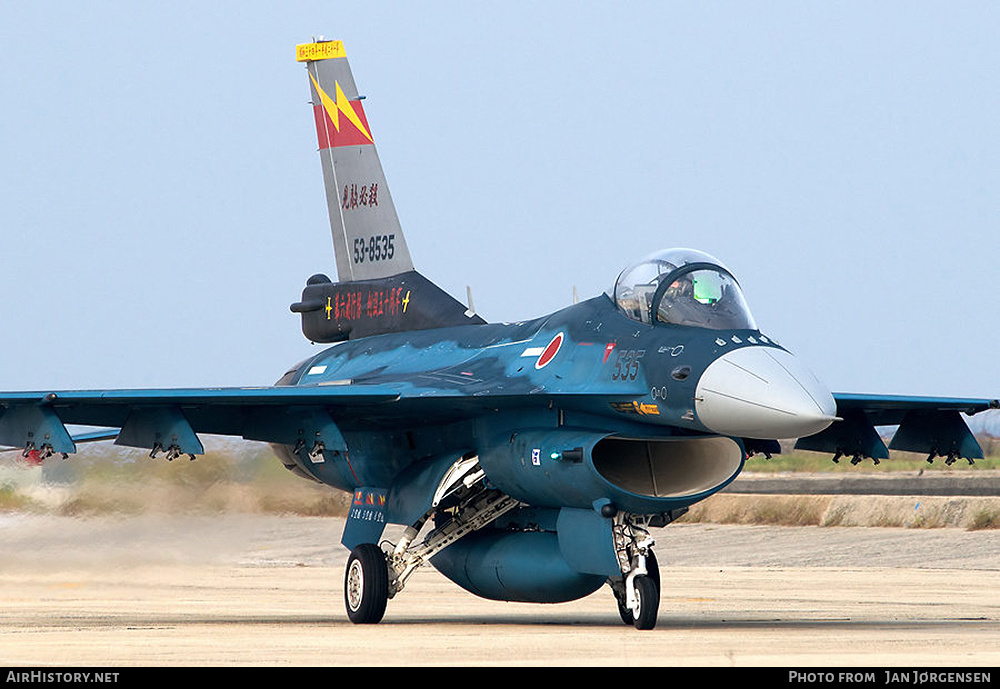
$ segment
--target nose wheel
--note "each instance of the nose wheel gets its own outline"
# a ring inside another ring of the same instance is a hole
[[[623,583],[622,590],[615,589],[616,598],[620,617],[625,624],[635,626],[636,629],[645,630],[654,629],[657,620],[660,592],[660,579],[657,561],[653,553],[650,549],[645,556],[645,565],[646,573],[633,576],[626,577]]]
[[[619,612],[625,624],[631,624],[638,630],[648,630],[654,628],[657,619],[659,600],[659,589],[655,582],[648,576],[638,576],[633,583],[633,594],[634,604],[630,609],[619,602]]]
[[[389,589],[387,561],[384,552],[375,544],[365,543],[353,549],[348,560],[345,576],[344,590],[346,610],[350,621],[356,624],[375,624],[381,621],[386,609]]]

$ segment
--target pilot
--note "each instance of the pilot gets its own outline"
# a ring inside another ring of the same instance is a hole
[[[682,297],[688,297],[693,295],[693,285],[690,275],[685,275],[674,281],[666,290],[665,296],[675,300]]]
[[[657,317],[658,321],[683,325],[702,326],[706,324],[706,319],[710,317],[711,310],[706,312],[706,305],[696,300],[692,274],[686,274],[671,283],[662,296],[657,307]]]

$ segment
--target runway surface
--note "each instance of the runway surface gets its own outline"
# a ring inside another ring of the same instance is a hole
[[[343,610],[342,581],[346,552],[339,544],[342,522],[336,519],[237,515],[74,519],[48,516],[1,515],[0,526],[3,560],[0,570],[0,664],[8,666],[302,666],[597,665],[993,667],[1000,665],[1000,530],[673,525],[656,533],[663,588],[658,625],[643,633],[622,624],[607,587],[578,602],[547,606],[491,602],[467,594],[427,567],[417,572],[378,626],[351,626]]]

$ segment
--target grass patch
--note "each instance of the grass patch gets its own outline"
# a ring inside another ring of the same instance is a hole
[[[972,518],[969,530],[995,529],[1000,528],[1000,508],[983,508],[976,511]]]
[[[945,528],[962,528],[970,530],[1000,528],[1000,497],[932,497],[833,495],[772,495],[719,493],[697,504],[678,521],[682,523],[726,524],[766,526],[881,527],[922,529]]]
[[[822,523],[831,501],[830,496],[811,496],[743,495],[717,494],[693,506],[679,521],[691,523],[709,523],[782,526],[816,526]]]

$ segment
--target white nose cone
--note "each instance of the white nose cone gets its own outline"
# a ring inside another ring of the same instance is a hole
[[[787,351],[771,347],[745,347],[728,352],[710,364],[699,380],[695,396],[695,409],[701,423],[710,430],[728,436],[769,439],[800,438],[820,432],[836,420],[836,404],[830,392]]]

